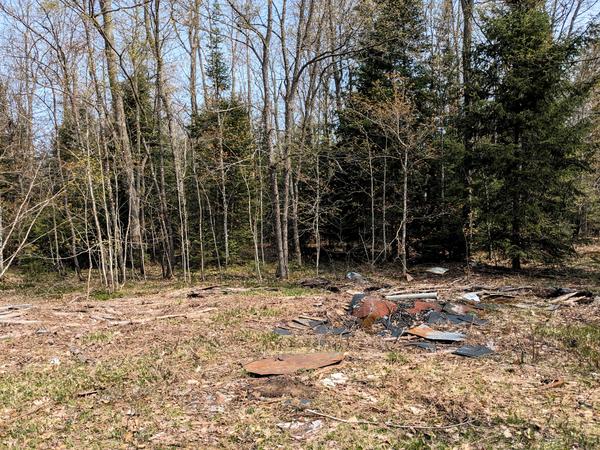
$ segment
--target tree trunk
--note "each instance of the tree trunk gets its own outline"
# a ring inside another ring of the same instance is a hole
[[[463,46],[462,50],[463,82],[463,119],[464,123],[463,130],[463,142],[466,156],[465,173],[468,197],[467,206],[466,254],[467,268],[470,267],[470,260],[472,251],[473,229],[474,221],[472,176],[471,161],[473,146],[471,125],[465,120],[470,113],[472,98],[471,75],[472,25],[474,0],[461,0],[461,5],[463,13]]]
[[[127,182],[129,210],[129,226],[132,244],[139,250],[142,246],[139,213],[139,198],[136,186],[134,167],[130,141],[127,131],[122,93],[117,74],[118,70],[117,57],[113,32],[112,13],[112,7],[111,0],[99,0],[103,19],[103,30],[102,35],[104,39],[105,49],[106,66],[113,106],[114,124],[117,139],[116,143],[124,158],[123,164]],[[136,265],[136,261],[132,261],[132,265]]]
[[[404,149],[403,172],[403,202],[402,225],[402,236],[401,240],[402,254],[402,274],[406,279],[407,273],[407,247],[406,243],[407,235],[408,207],[408,149],[406,148]]]
[[[218,133],[219,170],[220,178],[220,186],[223,214],[223,228],[225,260],[224,264],[226,268],[229,263],[229,227],[228,223],[229,215],[229,207],[227,193],[226,173],[225,164],[225,152],[223,138],[223,127],[222,118],[220,110],[220,101],[216,102],[217,111]]]
[[[291,187],[292,191],[292,223],[294,246],[294,250],[298,266],[302,267],[302,257],[300,240],[299,231],[299,187],[300,167],[297,168],[298,172],[292,183]]]
[[[282,228],[280,198],[279,194],[277,162],[277,157],[273,142],[273,135],[274,131],[271,124],[272,106],[272,102],[269,90],[270,79],[269,75],[270,65],[270,45],[273,29],[273,0],[268,0],[267,5],[267,27],[265,35],[263,39],[262,52],[261,70],[263,86],[263,106],[261,119],[264,132],[263,141],[265,152],[268,156],[269,160],[268,170],[270,187],[274,212],[274,229],[278,263],[277,276],[283,279],[288,279],[287,263],[285,257]]]

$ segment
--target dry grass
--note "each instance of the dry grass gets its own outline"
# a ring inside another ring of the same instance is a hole
[[[121,298],[96,292],[87,299],[84,286],[69,281],[58,294],[33,283],[23,286],[13,288],[7,285],[0,304],[31,302],[35,305],[24,317],[42,322],[28,325],[0,325],[0,446],[4,448],[357,448],[592,448],[600,445],[600,370],[598,366],[600,317],[597,304],[547,311],[544,301],[529,291],[515,300],[521,307],[503,303],[483,315],[491,321],[488,326],[467,328],[469,342],[493,345],[498,351],[484,359],[467,359],[441,352],[432,354],[358,330],[348,338],[307,334],[284,337],[269,332],[275,323],[305,314],[320,316],[341,311],[352,295],[302,289],[291,283],[273,291],[243,279],[250,291],[208,295],[199,299],[187,299],[188,287],[157,281],[129,285]],[[578,286],[597,289],[598,249],[590,245],[569,271],[524,275],[474,274],[467,280],[458,266],[442,278],[420,274],[408,287],[429,287],[438,289],[443,300],[455,299],[465,285],[493,285]],[[279,352],[309,352],[319,350],[344,351],[347,359],[339,366],[274,378],[254,378],[243,372],[242,363]],[[293,432],[277,425],[283,422],[317,422],[321,425],[314,433]],[[348,382],[332,389],[324,386],[321,379],[339,371],[348,376]],[[308,409],[344,419],[347,423],[313,415]],[[399,284],[392,269],[384,274],[386,281]],[[385,423],[433,428],[393,428]],[[455,428],[442,427],[467,422]],[[234,278],[223,284],[237,284]]]

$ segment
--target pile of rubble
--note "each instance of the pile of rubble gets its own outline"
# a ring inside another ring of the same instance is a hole
[[[543,308],[550,310],[595,302],[600,303],[600,299],[588,291],[563,288],[546,289],[542,292],[530,286],[492,288],[481,286],[470,286],[454,296],[452,301],[441,299],[436,291],[391,292],[390,287],[371,283],[359,273],[348,272],[345,285],[336,285],[324,278],[305,280],[300,285],[339,292],[344,289],[353,295],[345,311],[337,315],[326,312],[326,318],[302,316],[287,322],[279,322],[272,331],[281,336],[307,334],[332,335],[349,338],[359,329],[380,336],[387,341],[401,341],[406,345],[415,346],[430,352],[442,351],[461,356],[476,358],[495,353],[492,345],[464,343],[473,327],[482,327],[488,325],[488,320],[481,317],[505,302],[519,308]],[[262,375],[269,371],[279,373],[290,358],[303,358],[308,355],[281,355],[276,360],[266,359],[259,362],[269,368],[262,371]],[[310,367],[337,364],[343,357],[338,354],[312,354]],[[544,298],[544,302],[517,303],[522,293],[533,294],[533,297]],[[435,267],[425,271],[438,276],[443,276],[447,269]],[[253,373],[253,365],[247,365],[246,370]],[[301,360],[300,366],[307,361]]]
[[[412,336],[411,345],[415,345],[430,351],[437,351],[437,344],[452,344],[465,340],[466,336],[463,332],[447,331],[434,329],[430,325],[468,325],[483,326],[489,322],[478,317],[478,313],[489,307],[474,302],[470,304],[446,302],[439,302],[437,292],[423,292],[421,293],[405,293],[385,295],[360,293],[354,295],[350,304],[350,313],[358,322],[363,329],[371,330],[375,326],[379,328],[379,335],[397,340],[404,336]],[[462,356],[477,357],[492,353],[492,349],[480,345],[475,346],[464,346],[456,349],[455,353]]]
[[[378,286],[374,289],[372,284],[361,275],[355,272],[349,272],[346,277],[353,285],[361,287],[361,291],[354,294],[347,308],[345,316],[339,317],[334,326],[332,320],[306,316],[301,316],[291,321],[279,323],[272,331],[279,335],[304,334],[308,333],[336,335],[348,337],[359,328],[379,335],[388,340],[408,339],[410,345],[415,345],[430,351],[435,351],[441,346],[462,342],[467,336],[461,332],[440,330],[431,327],[446,326],[484,326],[489,322],[477,316],[491,307],[481,302],[481,298],[509,296],[513,295],[482,290],[465,294],[458,302],[441,302],[437,292],[388,292],[384,294],[385,290]],[[482,345],[470,346],[465,345],[455,350],[457,355],[477,357],[492,353],[493,350]],[[322,279],[301,281],[302,286],[317,287],[331,289],[331,284]],[[432,271],[436,274],[441,271]]]

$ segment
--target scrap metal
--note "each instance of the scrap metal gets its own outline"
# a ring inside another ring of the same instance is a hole
[[[448,341],[452,342],[464,340],[466,336],[462,333],[452,332],[437,331],[424,324],[415,327],[408,330],[407,329],[407,333],[424,338],[424,339],[438,341]]]
[[[306,370],[315,369],[339,363],[344,359],[344,354],[336,352],[320,352],[322,353],[300,354],[284,354],[258,360],[248,363],[243,366],[247,372],[261,376],[290,374],[302,370]]]

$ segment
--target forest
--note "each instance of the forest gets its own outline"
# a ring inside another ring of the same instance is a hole
[[[574,243],[598,234],[598,76],[597,3],[590,0],[513,1],[435,0],[264,0],[146,0],[140,1],[4,0],[0,6],[0,278],[13,267],[30,267],[35,271],[74,272],[83,279],[86,269],[94,269],[93,277],[112,291],[129,279],[144,279],[148,267],[159,267],[162,277],[186,280],[235,265],[246,265],[259,280],[269,270],[283,280],[301,266],[316,268],[341,260],[347,264],[396,265],[406,277],[412,264],[427,261],[471,261],[475,255],[518,270],[525,263],[555,263],[572,253]]]
[[[410,449],[596,449],[600,441],[600,0],[0,0],[0,449]]]

